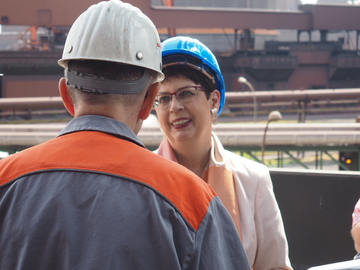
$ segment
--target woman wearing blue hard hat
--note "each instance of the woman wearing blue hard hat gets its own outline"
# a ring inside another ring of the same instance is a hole
[[[283,269],[292,269],[288,257],[288,247],[280,212],[273,193],[271,180],[267,167],[259,163],[249,160],[224,149],[216,134],[212,132],[212,124],[217,123],[217,118],[225,105],[225,83],[215,56],[206,46],[196,39],[178,36],[166,40],[162,43],[163,71],[165,79],[161,84],[158,95],[155,100],[155,109],[163,132],[165,137],[156,152],[160,155],[179,163],[191,170],[211,186],[219,196],[232,218],[240,236],[251,267],[256,270]]]

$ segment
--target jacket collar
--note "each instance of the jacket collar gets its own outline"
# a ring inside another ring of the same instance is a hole
[[[146,148],[143,144],[139,139],[128,126],[121,122],[111,118],[95,115],[87,115],[72,119],[59,134],[58,136],[61,136],[75,132],[86,131],[97,131],[110,134],[137,144],[140,146]]]

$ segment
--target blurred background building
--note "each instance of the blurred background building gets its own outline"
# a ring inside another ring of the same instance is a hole
[[[357,75],[360,70],[359,41],[360,24],[354,21],[354,12],[360,16],[360,7],[357,0],[320,0],[316,1],[284,0],[152,0],[149,11],[163,15],[154,17],[148,16],[156,23],[162,40],[174,35],[185,35],[197,38],[208,46],[217,56],[225,78],[227,91],[244,91],[246,86],[237,82],[238,76],[245,76],[254,86],[256,90],[330,89],[335,88],[353,88],[360,87],[360,79]],[[62,74],[62,69],[56,65],[56,60],[60,58],[67,32],[72,22],[70,18],[65,22],[57,23],[55,19],[65,12],[54,5],[37,0],[21,2],[21,5],[30,5],[20,10],[16,9],[18,16],[12,15],[11,6],[16,7],[16,1],[0,0],[5,3],[0,14],[1,18],[0,49],[0,73],[4,74],[0,88],[0,96],[8,97],[57,95],[57,80]],[[225,28],[220,24],[227,14],[238,14],[239,22],[228,23]],[[164,15],[171,14],[171,10],[179,10],[182,17],[174,20],[174,26],[167,26],[172,20]],[[195,11],[198,15],[193,24],[182,26]],[[285,23],[281,24],[282,17],[288,18],[295,17],[292,25]],[[263,22],[265,17],[269,20],[279,22],[276,28]],[[329,18],[325,15],[331,7],[330,17],[337,13],[339,18]],[[304,27],[303,23],[305,19],[314,24]],[[141,2],[148,6],[148,1],[133,0],[128,2]],[[250,15],[250,20],[244,19],[247,25],[240,21]],[[211,19],[205,14],[216,13]],[[333,27],[334,21],[340,26]],[[26,26],[21,24],[27,22]]]

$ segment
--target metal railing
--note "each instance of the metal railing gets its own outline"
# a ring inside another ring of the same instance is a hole
[[[301,157],[295,157],[290,151],[314,151],[318,153],[314,162],[318,163],[318,168],[322,169],[321,163],[323,154],[330,157],[334,163],[346,170],[348,170],[337,158],[332,156],[330,152],[334,151],[338,152],[343,151],[360,153],[360,124],[355,123],[307,124],[302,123],[296,124],[285,124],[273,123],[268,128],[266,142],[266,152],[277,152],[278,167],[283,167],[283,160],[288,157],[306,169],[308,167],[301,161]],[[56,136],[67,123],[57,123],[53,124],[4,124],[0,125],[0,150],[12,153],[35,145],[46,141],[56,137]],[[236,152],[242,155],[246,154],[261,163],[260,156],[255,153],[260,153],[262,145],[265,123],[258,124],[217,124],[213,129],[226,149]],[[163,136],[158,125],[149,126],[145,125],[141,130],[138,135],[141,141],[151,150],[155,150],[159,145]]]
[[[327,111],[335,111],[340,107],[347,104],[354,104],[360,102],[360,88],[347,88],[343,89],[328,89],[306,90],[294,90],[272,91],[255,91],[254,95],[249,92],[226,92],[226,103],[225,107],[232,108],[245,108],[253,105],[253,97],[256,96],[257,107],[289,105],[294,105],[295,103],[297,107],[296,111],[299,115],[299,122],[305,122],[306,115],[308,110],[317,111],[312,108],[309,108],[309,105],[325,105],[327,104],[338,105],[339,107],[331,107],[327,108]],[[3,114],[7,112],[9,116],[14,116],[20,111],[27,111],[31,116],[31,112],[35,110],[54,110],[65,109],[60,96],[54,97],[35,97],[13,98],[0,98],[0,110]]]

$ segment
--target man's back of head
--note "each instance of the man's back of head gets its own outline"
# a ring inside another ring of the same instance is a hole
[[[60,79],[59,88],[65,106],[74,117],[92,114],[107,116],[121,121],[128,125],[136,134],[140,130],[142,120],[147,118],[152,106],[152,101],[157,93],[156,83],[163,80],[164,76],[161,70],[161,48],[159,36],[156,28],[150,19],[143,14],[139,9],[129,4],[116,0],[105,1],[92,6],[77,18],[70,30],[65,44],[62,57],[58,62],[65,70],[65,78]]]
[[[154,70],[147,70],[142,67],[105,61],[89,60],[82,61],[76,60],[70,60],[65,71],[65,76],[68,86],[68,91],[75,105],[82,101],[86,106],[99,105],[111,106],[113,103],[117,106],[122,106],[128,110],[134,110],[137,103],[141,103],[144,96],[151,85],[156,81],[157,75]],[[111,89],[106,90],[103,84],[107,82],[111,85]],[[127,88],[133,88],[128,93],[124,93]]]

